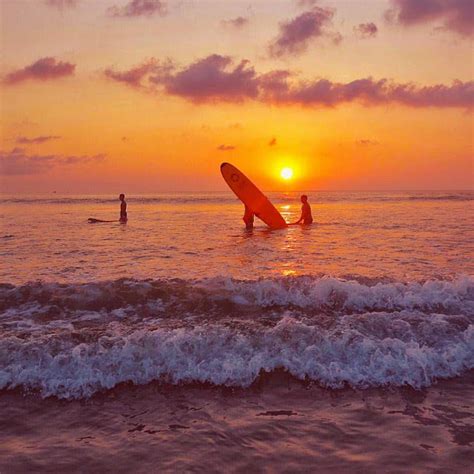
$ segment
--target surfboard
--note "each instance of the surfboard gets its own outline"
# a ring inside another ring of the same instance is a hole
[[[221,172],[224,179],[230,188],[238,198],[254,212],[256,216],[260,219],[272,229],[279,229],[287,226],[286,222],[279,212],[265,195],[239,170],[234,166],[228,163],[221,163]]]
[[[88,222],[91,223],[103,223],[120,222],[117,220],[103,220],[92,218],[88,218]]]

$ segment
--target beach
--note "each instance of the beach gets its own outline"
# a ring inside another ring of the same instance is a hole
[[[266,376],[248,390],[208,386],[173,386],[154,383],[144,386],[122,386],[84,401],[62,401],[22,395],[18,392],[3,392],[0,396],[2,427],[0,454],[0,472],[250,472],[391,472],[447,472],[468,473],[472,471],[473,409],[471,401],[474,378],[472,371],[464,377],[437,383],[428,389],[393,388],[360,390],[346,389],[334,391],[299,382],[281,373]]]
[[[1,228],[0,387],[1,425],[0,472],[102,471],[263,472],[329,471],[346,472],[469,472],[474,437],[473,424],[474,308],[472,210],[474,195],[468,192],[332,193],[309,193],[316,224],[271,231],[259,222],[253,231],[243,230],[242,207],[229,193],[172,194],[129,196],[129,223],[87,224],[87,218],[112,219],[118,202],[110,196],[2,196]],[[299,214],[298,193],[273,193],[269,195],[288,222]]]

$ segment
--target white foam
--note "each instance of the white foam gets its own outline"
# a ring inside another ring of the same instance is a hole
[[[207,280],[202,283],[203,287],[212,290],[216,296],[221,298],[230,295],[234,302],[241,304],[256,304],[263,307],[290,305],[303,308],[313,307],[317,308],[336,307],[346,311],[360,311],[374,309],[394,310],[407,309],[435,309],[443,308],[454,311],[466,311],[474,315],[474,277],[463,276],[453,281],[429,281],[422,283],[380,283],[370,286],[354,281],[348,281],[330,277],[315,278],[311,277],[302,277],[290,279],[267,279],[256,281],[237,281],[230,278],[216,278]]]
[[[452,281],[430,281],[422,283],[384,283],[370,284],[327,277],[299,277],[295,278],[242,281],[220,278],[196,282],[173,281],[153,282],[127,281],[95,283],[82,285],[34,284],[0,289],[0,295],[4,311],[0,315],[0,389],[19,387],[62,398],[82,398],[124,382],[141,384],[156,380],[178,383],[207,382],[220,385],[248,387],[262,372],[284,369],[300,379],[309,379],[335,389],[346,384],[356,387],[372,387],[384,385],[426,387],[438,378],[452,377],[474,368],[474,279],[466,276]]]
[[[174,383],[208,382],[219,385],[248,387],[262,371],[270,372],[281,367],[300,379],[308,378],[328,387],[337,388],[347,384],[356,387],[367,387],[387,385],[407,385],[417,388],[428,386],[437,378],[452,377],[474,367],[474,326],[470,324],[464,329],[454,330],[452,326],[458,327],[461,317],[436,315],[437,322],[430,331],[420,323],[424,315],[382,313],[378,315],[363,315],[354,322],[350,317],[342,318],[338,325],[328,330],[285,316],[273,328],[247,333],[219,326],[201,326],[194,328],[139,330],[122,336],[120,323],[115,322],[108,332],[93,343],[74,343],[70,337],[46,336],[25,342],[12,337],[0,340],[0,388],[22,387],[40,391],[43,396],[53,395],[62,398],[75,398],[88,397],[98,391],[112,388],[123,381],[143,384],[155,380],[163,380]],[[377,327],[385,324],[385,336],[378,335]],[[450,330],[438,333],[443,324]]]

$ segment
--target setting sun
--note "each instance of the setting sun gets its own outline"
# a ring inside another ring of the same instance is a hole
[[[288,180],[292,178],[293,176],[293,170],[290,168],[286,167],[281,170],[280,174],[283,179]]]

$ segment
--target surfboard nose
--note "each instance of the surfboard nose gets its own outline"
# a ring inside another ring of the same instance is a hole
[[[223,167],[227,165],[228,165],[230,164],[226,162],[222,162],[224,163],[221,163],[220,167],[221,171]]]

